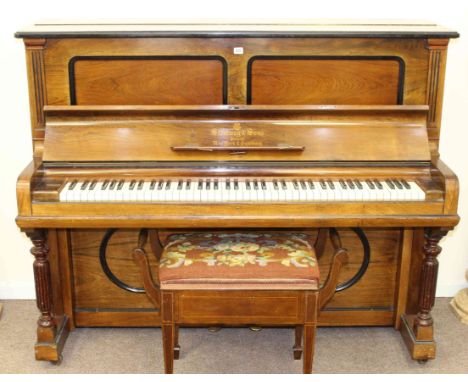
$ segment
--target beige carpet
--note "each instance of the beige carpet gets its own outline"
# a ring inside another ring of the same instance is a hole
[[[71,333],[64,350],[64,360],[60,366],[35,361],[33,349],[36,319],[38,315],[34,301],[4,301],[3,313],[0,323],[0,372],[7,373],[159,373],[163,372],[161,333],[160,329],[78,329]],[[437,359],[421,365],[410,359],[399,333],[390,328],[318,328],[314,372],[322,373],[468,373],[468,327],[459,323],[448,307],[449,299],[437,299],[434,311],[438,344]],[[181,359],[175,362],[175,373],[301,373],[301,361],[294,361],[292,357],[293,329],[265,329],[255,333],[247,329],[225,329],[213,334],[204,329],[180,329]]]

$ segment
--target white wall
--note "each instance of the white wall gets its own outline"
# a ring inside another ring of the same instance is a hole
[[[439,1],[430,0],[422,1],[399,0],[385,1],[340,1],[330,0],[326,2],[289,0],[273,1],[238,0],[234,1],[211,0],[183,1],[155,1],[125,0],[101,1],[93,0],[65,1],[42,0],[38,1],[2,1],[0,8],[0,124],[1,137],[0,145],[0,298],[34,298],[32,267],[32,256],[28,254],[30,244],[14,223],[16,212],[15,185],[17,175],[31,159],[28,100],[24,51],[22,42],[13,38],[14,32],[22,27],[40,19],[75,18],[276,18],[371,18],[420,19],[431,20],[459,31],[463,37],[452,42],[449,49],[445,94],[441,156],[459,176],[461,189],[459,212],[462,218],[468,216],[468,112],[468,2],[451,0]],[[438,296],[451,296],[459,289],[467,286],[463,273],[468,267],[468,217],[443,242],[444,253],[440,256],[440,267]]]

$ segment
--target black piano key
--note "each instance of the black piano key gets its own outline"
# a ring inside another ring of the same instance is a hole
[[[395,189],[395,185],[393,183],[390,179],[388,179],[385,181],[386,183],[390,189]]]
[[[202,190],[203,188],[203,181],[199,180],[198,183],[198,190]]]
[[[102,185],[101,188],[101,190],[106,190],[108,186],[110,181],[109,180],[105,180]]]
[[[191,182],[192,181],[188,180],[186,182],[186,190],[190,190],[191,188]]]
[[[322,189],[326,190],[327,189],[327,185],[325,181],[324,180],[320,180],[320,182],[319,182]]]
[[[78,181],[77,180],[73,180],[69,186],[68,190],[73,190],[75,188]]]
[[[177,187],[177,190],[182,190],[183,186],[183,180],[179,180]]]
[[[342,189],[346,190],[348,188],[344,180],[339,180],[340,185]]]
[[[374,184],[371,180],[366,180],[366,183],[371,190],[374,190],[376,186]]]
[[[142,190],[144,185],[144,181],[142,180],[140,180],[137,187],[138,190]]]
[[[97,181],[95,180],[93,180],[90,185],[89,188],[90,191],[93,191],[95,188],[97,184]]]
[[[298,180],[293,180],[293,186],[295,190],[298,190],[299,189],[299,185],[297,181]]]
[[[219,184],[218,180],[214,180],[214,190],[218,190],[219,188]]]
[[[258,190],[259,189],[259,185],[257,180],[254,180],[253,182],[253,186],[254,190]]]
[[[287,190],[287,185],[285,181],[283,181],[285,180],[281,181],[281,186],[283,190]]]
[[[152,180],[150,184],[150,187],[149,187],[152,192],[154,189],[155,189],[157,181],[156,183],[156,180]]]
[[[166,183],[165,188],[165,190],[170,190],[171,185],[171,181],[169,179]]]
[[[392,179],[392,182],[395,184],[397,188],[401,190],[402,188],[403,190],[403,185],[397,180],[396,179]]]
[[[117,182],[118,181],[115,180],[111,181],[111,182],[109,186],[109,190],[114,190],[117,184]]]
[[[336,189],[335,188],[335,186],[333,182],[334,181],[329,180],[327,180],[328,187],[332,190]]]
[[[235,180],[234,183],[234,190],[239,190],[239,184],[238,180]]]
[[[206,190],[210,190],[211,188],[211,182],[210,180],[206,180],[205,183],[205,188]]]
[[[134,190],[136,183],[136,181],[134,180],[132,180],[129,185],[129,190],[132,191]]]
[[[247,180],[245,181],[246,187],[247,190],[251,190],[251,185],[249,180]]]
[[[381,190],[383,189],[383,185],[382,184],[379,180],[376,179],[373,181],[374,183],[377,187],[377,189]]]
[[[226,183],[225,181],[226,187],[225,185],[226,189],[227,190],[231,190],[231,183],[230,179],[226,179]]]
[[[120,190],[118,191],[122,190],[122,189],[124,185],[125,182],[122,178],[122,181],[121,179],[117,185],[117,190]]]
[[[307,190],[307,186],[304,180],[301,180],[300,183],[301,187],[303,190]]]
[[[410,184],[405,180],[404,179],[400,180],[400,181],[406,190],[407,189],[411,189],[411,188]]]
[[[87,186],[89,185],[89,181],[84,181],[81,186],[80,189],[80,190],[84,191],[82,190],[86,190]]]
[[[314,190],[315,188],[315,186],[312,180],[308,180],[307,183],[309,187],[309,189]]]
[[[261,186],[262,190],[266,190],[267,189],[266,182],[265,181],[261,181]]]
[[[158,190],[162,190],[164,185],[164,180],[160,180],[158,184]]]
[[[354,181],[348,180],[346,182],[350,189],[354,190],[356,188],[353,182]]]
[[[354,180],[354,183],[359,190],[362,190],[363,188],[363,187],[362,183],[358,180]]]
[[[273,186],[275,190],[279,190],[279,185],[277,180],[274,180],[273,182]]]

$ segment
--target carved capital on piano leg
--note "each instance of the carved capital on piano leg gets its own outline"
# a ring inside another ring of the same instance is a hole
[[[447,230],[431,228],[425,229],[425,243],[423,247],[424,258],[421,271],[421,283],[418,302],[418,312],[414,320],[414,331],[416,338],[432,340],[432,330],[433,320],[431,315],[431,311],[434,305],[438,270],[438,262],[437,257],[441,252],[441,248],[438,244],[441,239],[447,234]]]
[[[50,269],[49,258],[48,260],[49,250],[46,239],[46,231],[38,229],[37,230],[27,231],[26,233],[33,243],[33,247],[31,249],[31,254],[36,258],[33,264],[36,292],[36,298],[37,306],[40,312],[40,316],[38,320],[38,337],[45,336],[44,340],[49,340],[55,338],[56,323],[52,313],[53,304],[52,297],[52,290]]]

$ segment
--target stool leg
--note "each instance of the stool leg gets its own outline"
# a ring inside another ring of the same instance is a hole
[[[174,359],[177,360],[178,360],[180,355],[179,336],[179,326],[175,325],[174,332]]]
[[[303,338],[304,336],[303,361],[303,374],[310,374],[312,371],[313,356],[314,354],[315,342],[316,324],[306,324],[303,328],[304,333]]]
[[[168,374],[173,374],[174,354],[174,348],[175,326],[173,323],[163,323],[162,326],[163,348],[164,353],[164,357],[165,373]]]
[[[295,327],[295,343],[293,349],[293,351],[294,359],[297,360],[301,359],[302,353],[302,344],[303,326],[299,325]]]

